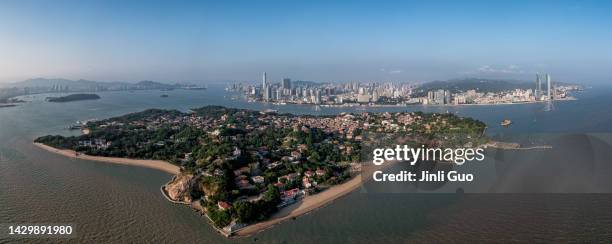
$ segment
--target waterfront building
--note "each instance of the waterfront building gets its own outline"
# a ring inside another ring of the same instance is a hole
[[[321,93],[319,89],[317,89],[316,91],[315,89],[314,102],[316,104],[321,104]]]
[[[454,104],[466,104],[466,96],[464,95],[456,95],[454,100]]]
[[[445,90],[440,89],[436,91],[435,90],[433,97],[433,104],[444,104],[445,98]]]
[[[379,99],[379,95],[377,91],[373,91],[372,98],[371,102],[372,101],[373,102],[377,102]]]
[[[551,78],[549,74],[546,74],[547,88],[547,96],[548,100],[552,100],[553,98],[550,96],[552,95],[551,92]]]
[[[263,97],[264,100],[266,101],[270,101],[272,98],[272,87],[266,84],[266,86],[264,86]]]
[[[275,95],[275,99],[278,100],[282,99],[283,95],[282,94],[283,89],[279,87],[277,87],[276,90]]]
[[[541,91],[542,91],[540,75],[539,73],[536,73],[536,88],[535,95],[536,99],[540,99],[541,95]]]
[[[341,95],[336,96],[336,100],[335,98],[336,103],[341,104],[343,103],[343,96]]]
[[[357,97],[357,102],[362,103],[368,103],[370,100],[370,95],[366,94],[358,94]]]
[[[451,102],[451,95],[450,91],[446,90],[444,92],[444,104],[450,104]]]
[[[433,102],[435,97],[434,95],[434,91],[428,91],[427,96],[427,101],[428,99],[429,103],[432,103]]]

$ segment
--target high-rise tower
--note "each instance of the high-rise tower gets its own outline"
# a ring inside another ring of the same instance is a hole
[[[536,100],[539,100],[541,97],[541,90],[542,92],[541,81],[540,74],[538,73],[536,73],[536,89],[535,94]]]
[[[289,78],[285,78],[283,79],[282,88],[285,89],[291,89],[291,79]]]
[[[547,90],[547,98],[550,100],[552,100],[551,93],[551,78],[549,74],[546,74]]]
[[[265,89],[267,85],[267,81],[266,72],[263,72],[262,83],[262,88],[263,88]]]
[[[266,84],[263,88],[263,98],[265,101],[269,101],[272,100],[272,87]]]

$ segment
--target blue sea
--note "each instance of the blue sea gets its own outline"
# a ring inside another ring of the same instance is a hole
[[[587,241],[608,241],[612,239],[612,197],[607,175],[611,171],[612,87],[595,87],[576,94],[578,100],[555,102],[553,111],[545,111],[545,104],[477,106],[427,106],[348,108],[317,107],[309,105],[275,105],[247,102],[238,95],[225,92],[222,86],[211,86],[206,90],[142,91],[100,92],[101,99],[63,103],[44,102],[45,94],[22,97],[30,102],[0,109],[0,223],[66,223],[74,225],[77,235],[71,240],[82,242],[270,243],[362,243],[383,242],[394,243],[456,241],[460,242],[521,241],[564,242],[576,240]],[[185,206],[171,204],[160,194],[159,187],[170,179],[170,175],[155,170],[70,159],[44,151],[31,144],[36,137],[49,134],[76,135],[79,131],[70,131],[65,128],[78,120],[102,119],[151,108],[177,109],[184,111],[204,105],[219,105],[260,110],[269,109],[298,114],[333,114],[345,112],[419,111],[456,114],[478,119],[488,124],[486,135],[501,141],[515,141],[525,145],[554,145],[550,152],[515,152],[492,150],[486,156],[492,160],[470,166],[484,184],[460,186],[467,193],[455,193],[454,185],[443,194],[370,192],[362,188],[323,208],[250,237],[229,239],[217,234],[201,216]],[[506,128],[498,124],[504,119],[511,119],[513,124]],[[3,237],[0,242],[11,242],[16,240]],[[38,239],[25,239],[25,241],[45,241]]]

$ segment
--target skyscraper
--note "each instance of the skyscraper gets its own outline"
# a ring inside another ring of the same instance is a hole
[[[321,93],[319,89],[317,89],[315,90],[314,99],[313,99],[315,104],[321,104]]]
[[[267,81],[266,72],[263,72],[262,84],[262,88],[263,88],[265,89],[267,85]]]
[[[266,84],[263,89],[263,99],[266,101],[270,101],[272,98],[272,87]]]
[[[283,79],[282,88],[285,89],[291,89],[291,79],[289,78],[285,78]]]
[[[441,89],[439,89],[435,91],[433,95],[434,97],[434,104],[444,104],[445,102],[445,90]]]
[[[536,89],[535,94],[536,100],[539,100],[541,97],[541,90],[542,92],[541,81],[540,74],[538,73],[536,73]]]
[[[276,89],[274,99],[277,100],[281,100],[282,98],[282,93],[283,89],[281,89],[280,87]]]
[[[549,74],[546,74],[547,88],[547,98],[550,100],[552,100],[551,93],[551,78]]]
[[[446,90],[444,92],[444,104],[450,104],[451,102],[451,95],[450,91]]]
[[[434,102],[435,96],[434,91],[428,91],[427,95],[428,103],[431,104]]]

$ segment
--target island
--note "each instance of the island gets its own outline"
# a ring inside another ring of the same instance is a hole
[[[50,102],[67,102],[83,100],[93,100],[100,99],[100,96],[96,94],[73,94],[69,95],[60,97],[47,97],[46,100]]]
[[[219,232],[227,236],[247,236],[323,206],[359,187],[363,146],[368,144],[370,139],[385,140],[386,136],[403,136],[409,140],[406,144],[442,147],[477,147],[491,142],[484,136],[485,124],[475,119],[459,117],[450,113],[399,112],[395,113],[345,113],[323,116],[299,115],[212,106],[208,106],[185,111],[152,109],[103,120],[91,121],[84,125],[89,133],[78,136],[49,135],[36,138],[35,143],[46,150],[72,157],[80,157],[85,159],[137,165],[156,163],[155,167],[175,174],[171,181],[160,188],[162,192],[169,201],[189,205],[206,217]]]
[[[4,108],[13,107],[17,106],[18,103],[25,103],[25,101],[18,98],[12,97],[1,97],[1,94],[0,96],[0,108]]]

